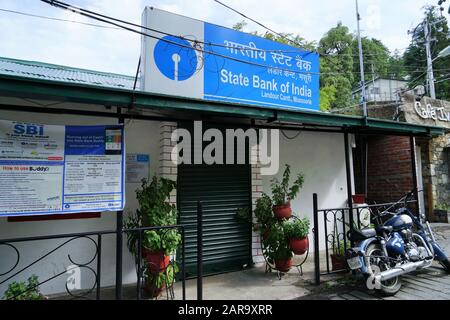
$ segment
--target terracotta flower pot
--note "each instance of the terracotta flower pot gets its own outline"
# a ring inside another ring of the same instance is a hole
[[[289,244],[290,248],[293,252],[293,253],[297,255],[301,255],[305,253],[308,249],[309,243],[308,237],[306,237],[301,239],[295,238],[293,238],[289,240]]]
[[[352,200],[354,204],[364,204],[365,202],[365,196],[366,198],[365,194],[354,194],[356,195],[352,195]]]
[[[273,212],[275,216],[278,220],[283,220],[288,219],[290,218],[292,214],[292,210],[290,204],[291,203],[287,203],[283,205],[274,205],[272,208]]]
[[[154,273],[158,273],[165,270],[168,266],[170,262],[170,256],[166,256],[162,251],[152,251],[144,248],[143,251],[143,256],[146,261],[148,265],[149,272]]]
[[[291,269],[292,265],[292,259],[290,258],[288,259],[283,259],[275,260],[275,266],[278,271],[283,272],[287,272]]]
[[[331,254],[332,267],[332,271],[340,271],[344,272],[348,270],[348,266],[346,260],[344,256],[340,255]]]
[[[144,287],[145,292],[152,298],[156,298],[156,297],[160,296],[164,289],[165,289],[166,285],[163,283],[161,287],[157,288],[154,284],[150,283],[146,283]]]

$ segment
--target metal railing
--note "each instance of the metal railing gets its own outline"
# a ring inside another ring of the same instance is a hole
[[[70,244],[85,238],[94,250],[89,250],[89,247],[83,247],[84,252],[92,251],[92,257],[86,261],[76,261],[69,251],[65,261],[58,261],[58,264],[68,265],[55,272],[51,276],[9,298],[10,299],[16,299],[20,296],[64,275],[78,268],[87,270],[93,274],[93,284],[86,289],[73,291],[66,281],[65,288],[67,295],[74,299],[101,299],[102,259],[102,241],[105,236],[110,235],[117,235],[116,230],[104,230],[98,231],[78,233],[70,233],[54,235],[6,239],[0,240],[0,246],[10,247],[15,255],[12,265],[5,271],[0,273],[0,285],[6,285],[14,281],[20,276],[29,275],[31,268],[36,266],[41,263],[48,263],[48,260],[58,252],[65,248],[70,250]],[[156,231],[161,235],[161,239],[164,239],[164,233],[170,230],[179,230],[181,237],[181,259],[177,258],[181,265],[180,270],[182,286],[182,299],[186,300],[185,265],[185,250],[184,246],[185,230],[185,226],[179,225],[156,227],[145,227],[133,229],[123,229],[122,234],[138,233],[137,238],[137,257],[142,257],[136,260],[136,270],[137,274],[136,291],[136,299],[142,299],[142,286],[145,276],[145,272],[149,267],[149,263],[145,262],[142,253],[142,240],[144,232],[152,231]],[[62,240],[60,243],[56,244],[31,262],[21,264],[22,256],[20,248],[25,243],[34,243],[49,240]],[[174,299],[173,287],[173,283],[166,283],[167,299]],[[173,266],[176,262],[172,260],[168,263]],[[167,272],[167,267],[165,267],[163,272]],[[6,259],[3,255],[2,259]]]

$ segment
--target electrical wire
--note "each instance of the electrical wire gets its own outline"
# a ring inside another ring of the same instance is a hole
[[[343,75],[351,73],[360,73],[355,71],[343,72],[319,72],[295,71],[288,69],[264,65],[243,60],[223,55],[213,51],[206,51],[198,46],[199,43],[210,45],[211,44],[205,42],[189,39],[154,29],[145,27],[119,19],[100,14],[81,8],[72,6],[61,1],[41,0],[41,1],[61,9],[67,10],[98,21],[115,26],[122,29],[145,36],[171,44],[176,45],[182,48],[194,49],[195,51],[216,56],[225,59],[237,62],[255,66],[267,69],[271,68],[283,71],[291,72],[297,74],[326,75]],[[105,19],[110,19],[118,22],[122,22],[142,28],[151,30],[151,31],[175,37],[195,43],[193,47],[185,45],[136,30]],[[101,18],[97,17],[96,15],[103,17]]]
[[[12,10],[0,8],[0,11],[17,14],[19,15],[28,16],[36,18],[38,18],[50,20],[63,22],[67,22],[85,25],[89,26],[102,28],[119,30],[123,31],[123,29],[115,27],[107,26],[100,25],[77,21],[51,17],[39,15],[28,13]]]
[[[285,130],[280,130],[282,134],[285,138],[289,140],[293,140],[297,138],[302,132],[303,131],[298,131],[298,133],[292,137],[290,137],[283,131]]]

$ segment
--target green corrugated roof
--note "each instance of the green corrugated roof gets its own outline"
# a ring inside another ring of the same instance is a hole
[[[15,76],[26,77],[37,79],[42,79],[56,81],[61,81],[71,83],[95,85],[106,87],[128,89],[133,89],[134,81],[134,77],[130,76],[95,71],[64,66],[33,61],[27,61],[8,58],[0,57],[0,74]]]

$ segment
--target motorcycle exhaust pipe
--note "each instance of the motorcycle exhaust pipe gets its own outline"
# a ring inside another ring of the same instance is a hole
[[[427,260],[423,260],[423,261],[414,262],[410,262],[394,268],[382,272],[374,276],[375,281],[378,282],[384,281],[409,273],[418,269],[426,267],[430,265],[431,261]]]

